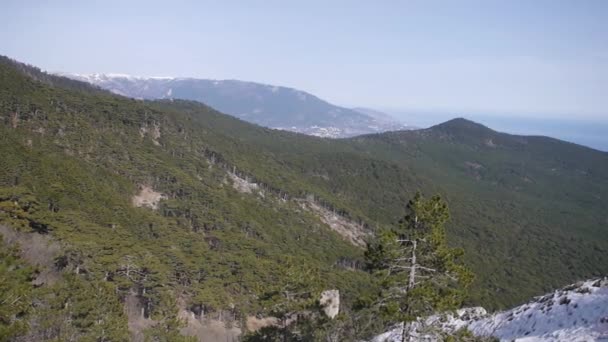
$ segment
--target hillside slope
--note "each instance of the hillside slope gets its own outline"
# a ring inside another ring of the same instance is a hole
[[[23,74],[13,61],[4,60],[0,65],[0,139],[0,221],[6,246],[21,247],[17,254],[34,267],[6,300],[38,303],[32,308],[15,307],[15,315],[30,322],[25,340],[65,339],[67,333],[79,340],[98,339],[102,331],[109,340],[126,340],[127,329],[136,341],[146,333],[168,340],[178,340],[180,329],[176,322],[178,316],[197,317],[190,329],[197,332],[196,320],[211,319],[230,322],[237,327],[249,316],[270,314],[277,302],[274,294],[278,289],[291,288],[316,293],[325,288],[340,288],[343,303],[349,303],[369,282],[367,273],[349,268],[362,256],[362,249],[326,223],[335,217],[347,226],[366,230],[360,223],[336,214],[321,190],[299,183],[295,175],[262,150],[256,150],[218,129],[225,123],[232,129],[246,128],[253,135],[272,136],[273,132],[236,120],[197,103],[170,104],[141,102],[94,90],[75,90],[71,87],[51,86]],[[242,170],[257,163],[267,172],[255,176]],[[25,249],[38,236],[45,236],[45,241]],[[45,253],[47,243],[56,247]],[[0,270],[12,274],[12,266]],[[51,280],[39,274],[52,274]],[[28,283],[28,279],[34,279],[36,286]]]
[[[26,280],[22,282],[23,298],[39,301],[35,333],[57,337],[57,329],[92,336],[111,327],[119,337],[130,327],[135,332],[155,327],[154,334],[178,333],[174,320],[179,315],[243,321],[254,315],[268,315],[277,301],[272,295],[281,286],[305,287],[310,293],[333,287],[340,290],[342,309],[348,310],[358,296],[370,290],[369,275],[361,270],[362,241],[376,230],[395,223],[403,215],[405,202],[418,190],[448,198],[453,218],[446,230],[451,243],[466,248],[466,260],[478,275],[469,303],[493,309],[513,305],[562,284],[608,272],[606,214],[608,154],[548,138],[505,135],[462,119],[425,130],[396,132],[345,139],[331,140],[260,127],[218,112],[192,100],[141,101],[114,95],[83,83],[48,75],[3,58],[0,68],[0,224],[21,233],[10,245],[44,236],[61,247],[44,254],[46,262],[14,279],[38,278],[38,274],[57,274],[66,281],[34,287]],[[111,300],[103,304],[96,293],[105,293]],[[53,297],[57,290],[74,296]],[[23,263],[6,256],[9,265]],[[109,317],[99,320],[100,311]]]
[[[121,95],[143,99],[179,99],[192,100],[204,103],[222,112],[262,126],[298,132],[315,136],[337,138],[392,130],[405,129],[407,126],[390,117],[385,116],[381,118],[364,112],[336,106],[308,93],[291,88],[234,80],[215,80],[188,78],[149,78],[124,75],[100,74],[85,75],[65,74],[65,76],[90,83]]]
[[[478,273],[482,291],[476,294],[489,299],[497,296],[510,299],[502,304],[512,304],[576,280],[605,274],[606,254],[601,251],[608,250],[608,216],[603,208],[608,207],[608,154],[578,145],[546,137],[520,136],[501,133],[464,119],[456,119],[428,129],[414,131],[394,132],[353,138],[349,141],[362,153],[406,167],[412,172],[432,179],[432,183],[449,201],[453,216],[449,233],[454,243],[468,250],[468,261]],[[381,207],[392,207],[394,203],[379,196],[373,199]],[[524,278],[528,279],[525,284],[519,281]]]
[[[485,337],[493,336],[502,341],[584,342],[608,339],[608,278],[602,278],[572,284],[554,292],[536,298],[520,306],[505,311],[489,314],[482,308],[472,308],[462,309],[453,314],[437,315],[427,318],[416,325],[416,333],[428,341],[440,339],[438,332],[453,333],[464,327],[475,335]],[[398,328],[373,338],[373,342],[384,342],[401,341],[401,329]]]
[[[483,303],[492,307],[503,307],[577,279],[601,275],[608,263],[604,250],[608,248],[607,218],[604,210],[608,196],[608,154],[550,138],[517,136],[500,133],[461,118],[426,130],[394,132],[331,141],[257,127],[219,114],[210,115],[207,108],[194,102],[166,101],[147,103],[161,112],[180,112],[201,119],[201,132],[193,135],[202,138],[233,165],[272,187],[303,196],[313,194],[356,221],[381,226],[394,223],[403,214],[403,206],[416,190],[441,194],[450,201],[453,217],[448,234],[455,245],[462,246],[468,251],[467,259],[479,276],[471,303]]]

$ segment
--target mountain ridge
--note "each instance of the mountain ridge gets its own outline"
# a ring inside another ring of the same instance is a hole
[[[461,130],[495,132],[497,132],[484,125],[468,119],[461,117],[457,117],[430,127],[429,129],[434,130]]]
[[[440,314],[421,319],[416,322],[410,324],[412,332],[418,338],[428,341],[442,341],[442,334],[453,334],[461,329],[466,328],[473,334],[483,338],[496,338],[502,341],[534,341],[557,342],[564,341],[575,342],[598,341],[608,338],[608,278],[605,277],[574,283],[541,296],[536,297],[523,305],[500,312],[490,314],[480,307],[460,309],[453,313]],[[401,335],[402,325],[393,330],[375,337],[371,342],[401,342]]]
[[[556,182],[564,176],[571,177],[574,182],[603,182],[600,171],[593,171],[595,162],[600,166],[606,163],[605,158],[596,161],[598,155],[588,149],[577,157],[588,155],[592,160],[567,162],[552,146],[525,143],[525,137],[517,139],[515,149],[502,149],[475,138],[461,141],[451,139],[445,140],[443,133],[438,136],[432,135],[433,130],[401,131],[324,142],[311,137],[297,136],[290,133],[250,127],[244,122],[224,119],[221,115],[206,122],[215,131],[230,135],[232,131],[239,131],[238,140],[254,148],[239,153],[257,154],[260,149],[280,160],[280,165],[296,170],[302,179],[332,192],[318,193],[335,207],[348,208],[355,218],[359,216],[370,222],[391,223],[390,217],[396,217],[409,196],[417,189],[444,193],[455,207],[455,225],[470,224],[464,214],[467,210],[475,213],[476,206],[468,207],[474,200],[455,194],[471,192],[471,188],[476,189],[477,197],[486,199],[495,196],[497,189],[507,201],[537,201],[552,193],[562,201],[570,201],[574,198],[586,204],[590,198],[579,190],[570,189],[577,196],[568,195],[549,185],[543,178],[548,178]],[[277,182],[287,170],[272,172],[273,181],[259,175],[268,174],[268,168],[257,160],[236,167],[256,176],[261,182],[272,184],[277,188],[296,193],[302,191],[287,184]],[[178,110],[195,113],[206,107],[201,104],[167,100],[163,102],[149,102],[158,109],[170,111]],[[527,165],[513,165],[513,161],[529,154],[529,165],[534,165],[541,161],[550,165],[534,172],[541,175],[530,174]],[[602,199],[597,203],[590,202],[589,208],[594,208],[603,201],[603,187],[585,185],[582,189],[589,189],[587,193]],[[493,228],[484,228],[481,222],[489,227],[495,227],[491,220],[482,220],[483,215],[473,220],[480,221],[476,228],[493,235]],[[475,240],[478,234],[465,231],[465,236],[453,235],[459,244],[468,244],[467,239]],[[390,191],[383,194],[371,191],[367,186],[368,182]],[[548,231],[547,224],[542,224],[536,219],[537,230]],[[588,226],[581,233],[593,235],[595,230]],[[483,151],[488,161],[478,160],[478,151]],[[523,222],[516,220],[511,227],[519,230]],[[591,219],[601,226],[596,214],[588,213]],[[381,168],[382,177],[378,178],[374,165]],[[496,160],[498,150],[505,155]],[[540,147],[533,150],[527,151],[532,145]],[[560,280],[556,279],[552,284],[556,287]],[[468,259],[475,264],[480,262],[476,259]],[[512,137],[502,133],[495,133],[501,136]],[[500,208],[500,203],[490,204]],[[568,144],[557,144],[566,147],[570,148]],[[514,298],[524,296],[513,294]],[[494,145],[501,146],[499,140]],[[360,193],[368,193],[363,198]],[[480,251],[488,249],[484,245]],[[495,258],[496,253],[487,259]],[[350,170],[361,169],[355,173]],[[494,202],[486,200],[487,205]],[[580,278],[587,273],[580,273]]]
[[[409,127],[392,118],[380,119],[358,111],[334,105],[312,94],[293,88],[239,80],[217,80],[188,77],[145,77],[115,74],[95,74],[85,75],[61,73],[61,75],[90,83],[124,96],[145,99],[166,99],[177,98],[202,102],[220,111],[259,125],[272,128],[287,130],[323,137],[338,138],[374,132],[402,129]]]
[[[113,300],[104,317],[120,320],[119,329],[124,334],[133,319],[160,324],[150,334],[179,333],[168,325],[176,311],[200,321],[202,309],[207,320],[239,316],[233,323],[240,326],[248,315],[262,317],[272,314],[274,286],[299,286],[316,293],[319,287],[340,290],[341,312],[351,318],[357,299],[373,290],[373,282],[363,268],[359,236],[349,239],[338,231],[354,232],[358,226],[372,233],[399,223],[406,202],[419,190],[426,194],[440,194],[450,205],[452,217],[446,228],[450,244],[467,250],[463,260],[478,274],[467,303],[495,310],[523,302],[533,296],[577,279],[584,279],[608,272],[606,222],[608,159],[591,149],[573,149],[569,144],[532,139],[513,148],[503,148],[498,139],[492,147],[472,135],[471,139],[454,139],[444,132],[426,130],[394,132],[334,140],[265,128],[221,113],[199,102],[182,100],[136,100],[59,79],[50,84],[22,72],[23,67],[0,62],[0,150],[4,158],[0,168],[0,223],[33,237],[42,234],[60,241],[65,248],[57,256],[69,281],[58,282],[59,293],[78,293],[80,298],[98,298],[89,291],[101,285]],[[47,318],[108,329],[104,319],[99,323],[101,303],[70,297],[57,304],[43,294],[47,285],[34,289],[26,279],[19,286],[56,310]],[[136,314],[129,317],[120,316],[128,303]],[[73,302],[80,305],[82,316],[72,316]],[[125,277],[134,268],[142,277]],[[74,332],[94,335],[94,328]],[[286,276],[295,273],[316,276],[294,277]]]

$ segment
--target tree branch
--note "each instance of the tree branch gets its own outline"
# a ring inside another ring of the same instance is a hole
[[[437,270],[436,269],[428,268],[423,266],[417,265],[417,268],[427,271],[432,272],[437,272]]]

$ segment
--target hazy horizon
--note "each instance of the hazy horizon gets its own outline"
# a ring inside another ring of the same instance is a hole
[[[236,79],[281,85],[305,90],[335,104],[419,111],[511,113],[537,113],[544,117],[566,118],[571,115],[596,120],[606,120],[608,78],[608,1],[567,2],[541,1],[480,2],[471,0],[457,3],[426,1],[372,3],[338,1],[330,3],[315,1],[285,3],[276,1],[233,2],[181,1],[170,3],[154,1],[107,1],[102,3],[63,1],[8,1],[3,2],[0,18],[4,24],[0,34],[3,44],[0,53],[46,70],[81,73],[119,73],[153,76],[180,76],[221,79]]]
[[[519,135],[546,136],[589,147],[601,151],[608,152],[608,121],[603,119],[588,119],[582,120],[575,118],[548,118],[540,116],[525,116],[517,115],[456,112],[434,112],[412,111],[402,111],[395,109],[384,109],[385,112],[412,126],[420,128],[427,128],[455,118],[464,118],[477,122],[497,131],[506,133]]]
[[[453,111],[432,111],[392,108],[375,107],[371,108],[354,105],[340,105],[346,108],[366,108],[383,112],[406,124],[419,128],[427,128],[457,118],[465,118],[482,124],[494,130],[506,133],[521,135],[547,136],[578,144],[608,153],[608,135],[604,132],[608,132],[608,120],[600,118],[545,117],[528,113],[488,113]],[[148,78],[174,78],[170,76],[154,76],[108,73],[105,75],[122,76],[130,76]],[[58,74],[70,74],[65,72],[45,70],[45,71]],[[256,81],[239,80],[241,81],[257,83]]]
[[[519,134],[542,134],[608,151],[608,104],[608,13],[608,1],[569,2],[541,1],[480,2],[471,0],[454,3],[431,1],[390,2],[378,3],[339,1],[328,3],[316,1],[286,3],[276,1],[228,2],[184,1],[169,3],[154,1],[107,1],[100,4],[62,0],[52,2],[8,0],[1,5],[0,18],[5,25],[0,33],[3,44],[0,53],[51,72],[92,73],[118,73],[139,76],[161,76],[240,80],[290,87],[308,92],[334,104],[346,107],[366,107],[386,112],[412,125],[427,127],[455,117],[467,117],[498,130]]]

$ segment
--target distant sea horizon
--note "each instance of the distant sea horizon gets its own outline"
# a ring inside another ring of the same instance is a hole
[[[608,119],[595,119],[551,118],[547,117],[543,118],[518,116],[494,115],[487,115],[471,113],[458,113],[454,114],[438,113],[422,113],[387,111],[388,113],[401,120],[406,124],[422,128],[427,128],[454,118],[461,117],[477,122],[499,132],[521,135],[546,136],[574,143],[605,152],[608,152]]]

